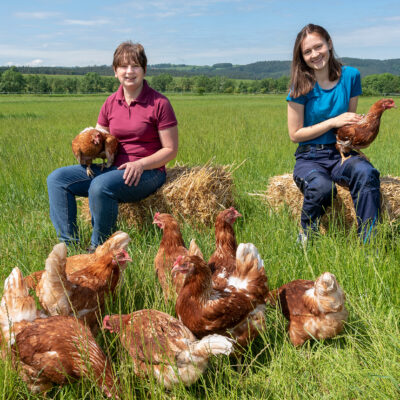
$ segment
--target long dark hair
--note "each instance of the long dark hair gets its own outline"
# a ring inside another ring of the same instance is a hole
[[[328,32],[321,26],[312,24],[308,24],[297,35],[293,51],[293,56],[291,68],[290,95],[295,98],[306,94],[313,89],[316,82],[314,71],[305,63],[302,52],[301,46],[303,41],[307,35],[314,33],[319,35],[332,45],[329,51],[329,60],[328,64],[329,68],[329,80],[332,81],[339,79],[341,75],[341,68],[342,64],[336,59],[331,38]]]

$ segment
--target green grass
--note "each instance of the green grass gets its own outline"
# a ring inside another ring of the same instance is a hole
[[[340,337],[322,342],[310,342],[298,350],[292,347],[286,334],[284,318],[274,310],[267,310],[267,329],[250,347],[245,355],[245,367],[239,373],[227,358],[220,357],[212,360],[204,377],[189,388],[178,387],[168,393],[152,381],[138,379],[133,375],[127,354],[110,334],[99,335],[98,342],[110,354],[126,394],[123,398],[232,399],[391,399],[400,397],[400,288],[398,284],[400,251],[398,244],[400,233],[399,225],[380,224],[376,238],[368,245],[360,245],[354,230],[348,235],[333,226],[326,236],[319,238],[304,251],[295,244],[299,226],[285,213],[271,214],[258,197],[252,197],[247,194],[265,190],[270,176],[293,171],[295,145],[289,142],[286,123],[286,103],[283,95],[212,96],[169,95],[179,121],[180,147],[177,161],[192,165],[203,164],[212,159],[215,164],[242,164],[234,173],[236,206],[243,215],[235,225],[238,242],[254,242],[263,257],[270,287],[274,288],[294,279],[313,279],[327,269],[335,274],[346,292],[349,321]],[[70,146],[72,138],[85,127],[94,125],[106,95],[93,96],[0,96],[0,279],[1,283],[16,265],[26,274],[44,268],[44,261],[57,239],[50,220],[46,184],[46,176],[57,167],[75,163]],[[144,308],[153,308],[174,314],[173,304],[164,305],[161,289],[154,274],[153,262],[162,234],[156,226],[148,225],[140,228],[121,226],[133,238],[129,250],[133,260],[126,272],[126,278],[118,296],[108,301],[107,313],[130,312]],[[384,114],[379,136],[366,153],[383,175],[400,175],[399,141],[400,111],[392,110]],[[0,363],[0,399],[16,399],[33,398],[6,360]],[[90,382],[86,381],[61,388],[55,388],[48,395],[55,399],[103,398]],[[205,226],[194,227],[183,224],[182,229],[186,241],[196,238],[206,258],[213,252],[214,230]],[[358,112],[366,112],[376,98],[360,98]],[[81,224],[82,249],[89,244],[90,228]]]

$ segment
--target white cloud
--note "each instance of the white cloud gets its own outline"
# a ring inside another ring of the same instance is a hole
[[[41,65],[52,66],[77,66],[100,65],[110,65],[112,62],[113,49],[99,50],[89,48],[85,48],[77,50],[69,50],[61,49],[59,50],[27,47],[20,47],[16,48],[10,45],[4,45],[0,44],[0,64],[5,65],[27,65],[33,61],[31,60],[41,60]],[[9,60],[14,60],[11,64]]]
[[[56,17],[62,15],[58,12],[17,12],[14,14],[17,18],[32,19],[46,19]]]
[[[43,60],[41,59],[36,59],[31,61],[26,64],[28,66],[33,66],[31,67],[39,66],[43,64]]]
[[[68,19],[64,21],[64,24],[69,25],[88,26],[94,26],[110,24],[111,22],[110,20],[106,19],[85,20],[78,20],[72,19]]]
[[[334,36],[334,44],[335,46],[339,45],[346,48],[368,47],[375,46],[379,46],[392,47],[393,49],[398,48],[398,44],[400,41],[400,26],[396,24],[391,26],[387,25],[375,26],[369,27],[347,32],[346,34],[339,34]],[[397,54],[393,54],[393,58],[399,57],[398,51]]]

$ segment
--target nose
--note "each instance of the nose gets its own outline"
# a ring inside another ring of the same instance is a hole
[[[134,67],[132,65],[128,65],[127,68],[127,72],[129,72],[133,71]]]

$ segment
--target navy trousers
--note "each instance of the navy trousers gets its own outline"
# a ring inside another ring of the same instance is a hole
[[[380,183],[378,170],[373,167],[371,163],[359,156],[357,152],[351,152],[352,156],[342,164],[340,153],[334,148],[318,150],[313,147],[308,151],[300,153],[295,152],[296,162],[293,176],[296,184],[304,195],[304,199],[301,217],[301,224],[306,234],[317,230],[320,217],[325,213],[325,209],[331,205],[332,198],[336,196],[336,188],[333,182],[349,187],[356,212],[358,225],[358,232],[363,240],[367,241],[378,219],[380,211]]]

